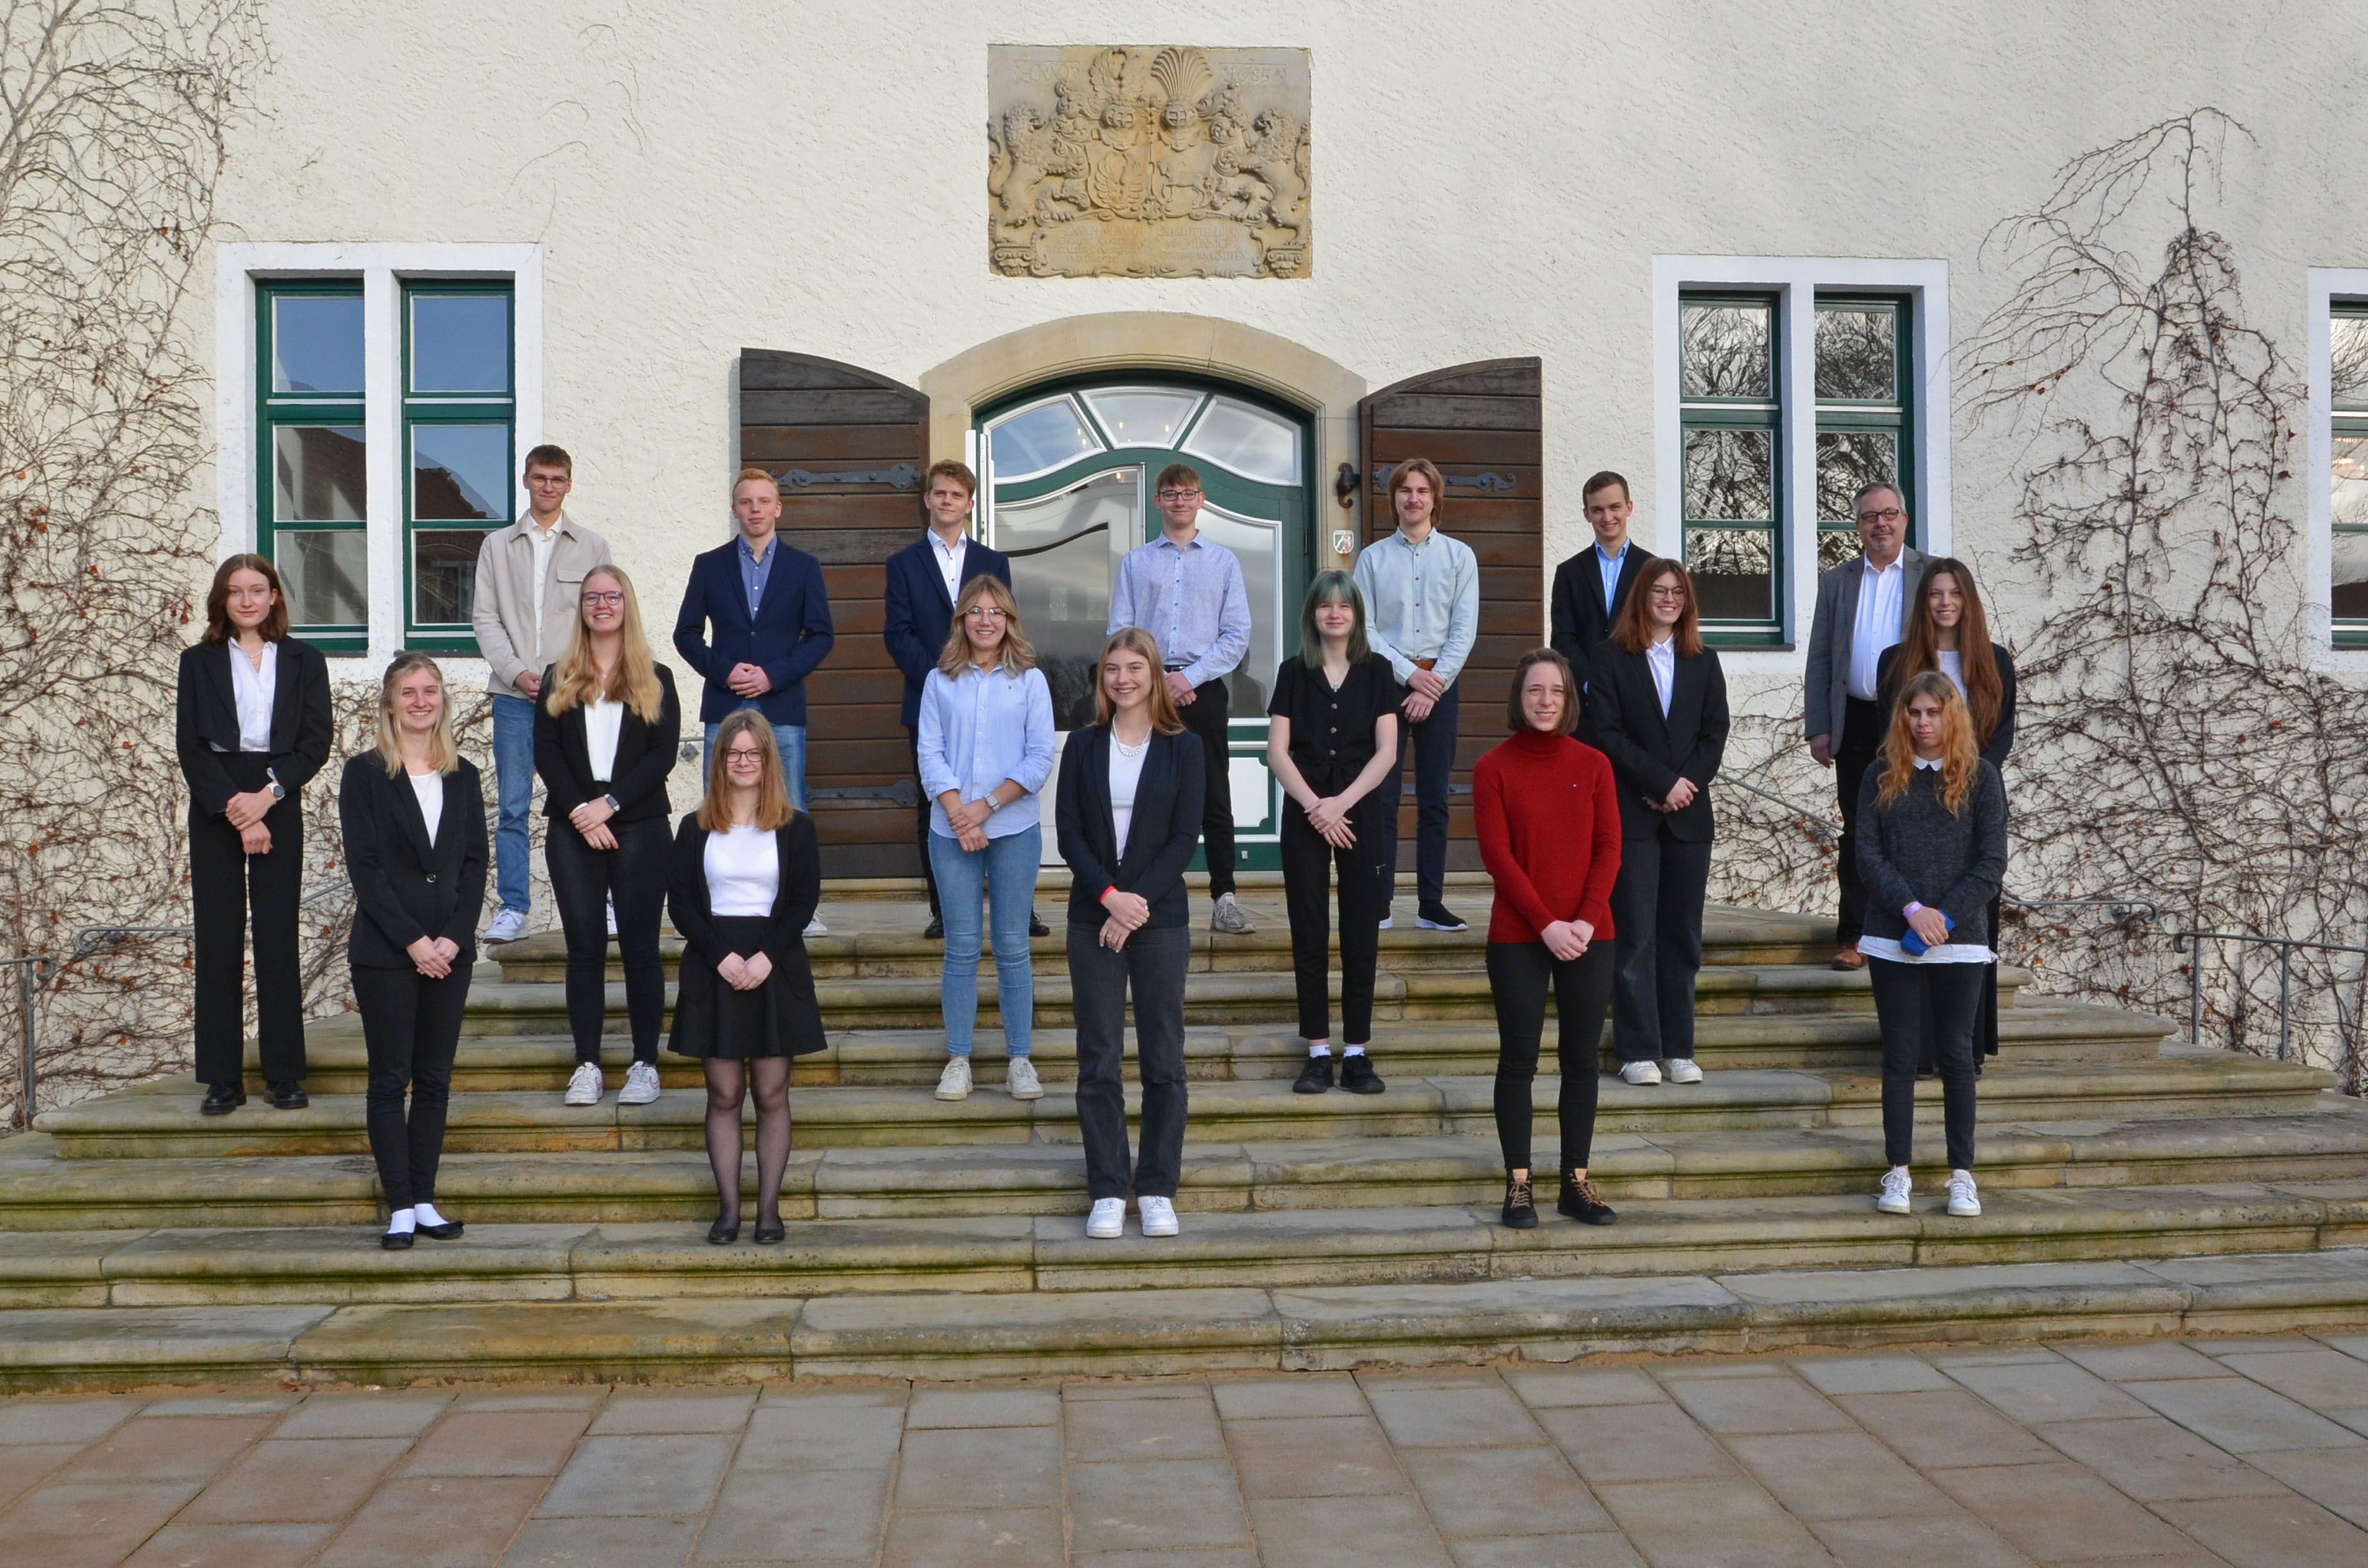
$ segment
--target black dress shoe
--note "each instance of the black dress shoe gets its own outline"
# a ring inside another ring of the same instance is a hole
[[[1360,1051],[1344,1057],[1341,1072],[1341,1086],[1348,1092],[1363,1095],[1373,1095],[1384,1092],[1386,1085],[1375,1073],[1367,1052]]]
[[[727,1221],[720,1215],[711,1226],[707,1238],[713,1244],[729,1244],[736,1241],[740,1225],[736,1219]]]
[[[786,1235],[786,1227],[778,1223],[769,1227],[760,1223],[753,1231],[753,1242],[757,1244],[771,1244],[784,1242]]]
[[[304,1108],[309,1106],[309,1099],[302,1084],[294,1082],[268,1085],[269,1101],[273,1108],[284,1110]]]
[[[1036,914],[1031,907],[1029,927],[1030,934],[1033,938],[1051,936],[1050,928]]]
[[[246,1103],[246,1095],[242,1082],[233,1082],[211,1085],[200,1108],[201,1114],[207,1116],[223,1115]]]
[[[381,1247],[386,1250],[403,1250],[411,1248],[414,1244],[414,1236],[412,1232],[389,1231],[381,1236]]]
[[[1518,1180],[1508,1177],[1506,1193],[1501,1211],[1501,1222],[1508,1228],[1531,1229],[1538,1227],[1539,1218],[1534,1204],[1532,1182],[1525,1178]]]
[[[448,1221],[440,1224],[431,1225],[422,1223],[415,1225],[417,1233],[440,1241],[453,1240],[462,1235],[464,1229],[463,1223],[457,1221]]]
[[[1334,1085],[1333,1061],[1328,1052],[1320,1054],[1310,1052],[1302,1071],[1292,1085],[1293,1093],[1312,1095],[1325,1093]]]
[[[928,940],[942,940],[944,937],[944,925],[940,915],[933,915],[925,929],[924,937]]]

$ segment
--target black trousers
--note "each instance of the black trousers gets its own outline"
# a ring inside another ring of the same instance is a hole
[[[1230,785],[1229,733],[1229,696],[1225,679],[1222,677],[1197,686],[1195,701],[1178,710],[1185,727],[1201,739],[1205,779],[1201,840],[1212,899],[1234,892],[1236,887],[1235,831]]]
[[[189,810],[188,831],[193,937],[195,1077],[202,1084],[230,1083],[244,1077],[244,981],[247,936],[252,930],[259,1062],[266,1083],[299,1083],[307,1075],[298,934],[302,876],[302,815],[296,799],[278,802],[264,819],[273,845],[268,853],[250,857],[243,849],[240,833],[222,816]],[[236,754],[223,757],[241,790],[262,787],[265,758],[255,755],[251,780]]]
[[[1500,1037],[1494,1096],[1495,1119],[1507,1170],[1531,1168],[1533,1083],[1538,1062],[1548,986],[1553,988],[1557,1011],[1560,1082],[1557,1112],[1561,1168],[1565,1171],[1588,1165],[1599,1097],[1600,1042],[1615,972],[1613,944],[1595,941],[1576,961],[1556,960],[1543,943],[1491,943],[1486,944],[1486,963]]]
[[[1713,845],[1678,840],[1662,823],[1649,837],[1623,839],[1620,871],[1611,897],[1617,972],[1613,1004],[1615,1047],[1621,1062],[1692,1058],[1694,1051],[1695,982],[1702,959],[1702,920]]]
[[[929,851],[929,844],[932,800],[924,787],[919,786],[920,772],[917,751],[918,730],[916,725],[907,726],[908,747],[912,761],[913,771],[919,795],[916,812],[916,842],[932,919],[941,918],[940,901]]]
[[[1838,866],[1839,901],[1838,941],[1841,947],[1852,947],[1863,934],[1866,891],[1860,875],[1857,856],[1858,806],[1864,775],[1876,757],[1884,738],[1883,715],[1878,704],[1848,698],[1842,734],[1837,739],[1835,759],[1837,797],[1843,819]]]
[[[1076,1096],[1091,1199],[1149,1196],[1173,1198],[1178,1186],[1188,1100],[1184,1050],[1183,998],[1192,936],[1186,926],[1138,929],[1117,952],[1099,944],[1099,927],[1071,924],[1065,941],[1073,987],[1078,1072]],[[1142,1100],[1139,1152],[1130,1178],[1127,1120],[1122,1079],[1127,998],[1132,987]]]
[[[1312,827],[1303,808],[1286,797],[1282,811],[1280,848],[1291,935],[1300,1034],[1306,1040],[1331,1040],[1328,999],[1330,887],[1332,869],[1337,865],[1340,919],[1341,1006],[1344,1045],[1370,1043],[1380,920],[1387,912],[1388,862],[1395,846],[1384,808],[1369,794],[1349,814],[1357,842],[1349,849],[1335,848]]]
[[[1449,687],[1426,720],[1417,722],[1401,720],[1402,745],[1411,750],[1417,798],[1417,874],[1418,901],[1442,903],[1450,814],[1450,784],[1458,749],[1461,681]],[[1392,769],[1374,793],[1386,799],[1392,833],[1395,837],[1403,792],[1403,768]],[[1392,845],[1390,894],[1395,897],[1396,854]]]
[[[613,900],[635,1061],[655,1063],[665,1004],[665,978],[659,942],[659,926],[669,876],[672,844],[667,824],[659,817],[610,825],[619,847],[609,851],[593,850],[564,817],[552,821],[546,842],[546,861],[566,942],[565,1000],[577,1062],[598,1062],[606,1010],[606,904]]]
[[[1870,968],[1883,1047],[1883,1112],[1886,1161],[1896,1166],[1912,1163],[1917,1066],[1928,1047],[1936,1061],[1942,1084],[1947,1158],[1952,1169],[1973,1169],[1976,1117],[1976,1085],[1973,1040],[1981,988],[1989,982],[1989,966],[1979,964],[1918,964],[1871,958]]]
[[[457,967],[442,980],[428,979],[415,971],[355,967],[350,973],[364,1031],[368,1062],[366,1114],[370,1142],[390,1212],[432,1201],[446,1126],[452,1071],[471,978],[468,968]]]

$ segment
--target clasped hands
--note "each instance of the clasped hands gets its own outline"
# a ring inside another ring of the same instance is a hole
[[[614,813],[604,797],[596,797],[578,805],[570,812],[569,820],[590,848],[606,851],[617,849],[618,843],[613,832],[607,824]]]
[[[984,827],[996,808],[990,795],[973,801],[945,804],[941,795],[940,804],[959,846],[965,853],[980,853],[987,847],[988,839]]]
[[[772,682],[764,670],[755,664],[744,662],[733,666],[726,677],[726,686],[736,695],[746,699],[764,696],[772,689]]]
[[[1648,796],[1644,799],[1650,809],[1666,813],[1673,813],[1684,810],[1693,802],[1699,792],[1697,786],[1691,779],[1680,777],[1663,801],[1656,801]]]
[[[1140,895],[1127,892],[1113,887],[1105,892],[1100,901],[1109,915],[1099,937],[1100,944],[1113,950],[1121,950],[1129,937],[1147,922],[1150,906],[1148,901]]]
[[[405,949],[418,973],[426,978],[441,979],[449,976],[460,951],[458,943],[451,938],[423,936],[409,944]]]
[[[718,976],[734,988],[744,992],[756,989],[764,983],[771,972],[772,968],[768,955],[760,951],[753,955],[728,954],[715,966]]]
[[[1426,721],[1448,687],[1448,682],[1437,675],[1435,671],[1417,666],[1406,681],[1408,694],[1401,708],[1409,721],[1417,722]]]
[[[1909,925],[1929,948],[1946,945],[1950,933],[1946,917],[1941,910],[1930,905],[1922,905],[1907,917]]]
[[[1352,806],[1340,796],[1313,798],[1304,808],[1309,824],[1327,844],[1338,848],[1352,848],[1355,844],[1355,834],[1348,820]]]
[[[240,832],[243,850],[250,855],[269,853],[271,846],[271,835],[264,819],[277,801],[268,790],[259,790],[233,795],[225,806],[225,815],[230,824]]]
[[[1552,956],[1560,961],[1573,961],[1583,956],[1591,943],[1596,929],[1590,923],[1580,920],[1553,922],[1545,926],[1541,935]]]

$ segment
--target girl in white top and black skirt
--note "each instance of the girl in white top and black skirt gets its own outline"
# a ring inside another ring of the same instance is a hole
[[[772,728],[757,710],[743,709],[721,721],[712,756],[707,790],[700,810],[681,820],[674,844],[667,910],[685,940],[669,1050],[704,1062],[708,1096],[706,1142],[717,1186],[719,1209],[708,1240],[722,1245],[736,1240],[741,1214],[742,1105],[752,1078],[757,1104],[757,1244],[778,1243],[785,1237],[778,1204],[792,1132],[786,1094],[791,1057],[821,1051],[826,1043],[803,934],[820,900],[818,844],[812,818],[791,806]]]

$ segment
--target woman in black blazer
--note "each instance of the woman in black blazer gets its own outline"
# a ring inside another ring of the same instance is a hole
[[[302,875],[302,789],[327,761],[333,731],[326,665],[318,651],[289,635],[290,617],[275,566],[258,554],[237,554],[219,566],[207,598],[207,631],[179,659],[176,749],[191,797],[188,821],[194,941],[195,1077],[209,1087],[200,1110],[223,1115],[244,1103],[243,984],[246,936],[252,920],[260,1066],[275,1108],[298,1108],[308,1104],[298,926]]]
[[[475,954],[474,926],[483,905],[487,863],[487,827],[479,770],[456,752],[440,668],[427,654],[399,653],[382,678],[374,748],[348,758],[338,792],[343,846],[357,903],[347,955],[368,1054],[367,1126],[390,1221],[381,1244],[389,1249],[409,1248],[416,1232],[441,1240],[459,1236],[463,1227],[442,1217],[433,1204],[454,1061]]]
[[[1694,983],[1702,961],[1702,917],[1715,827],[1707,788],[1720,767],[1731,723],[1719,655],[1702,642],[1694,586],[1688,573],[1674,560],[1652,559],[1645,562],[1609,638],[1594,653],[1588,701],[1599,744],[1613,765],[1622,826],[1622,863],[1611,901],[1615,933],[1614,1039],[1624,1081],[1641,1085],[1701,1083],[1702,1074],[1694,1060]]]
[[[719,1245],[735,1241],[740,1221],[743,1102],[752,1077],[757,1105],[757,1213],[754,1241],[770,1244],[785,1238],[778,1201],[791,1145],[791,1119],[786,1095],[791,1057],[822,1051],[826,1042],[803,935],[820,900],[818,841],[811,817],[792,806],[771,725],[755,710],[740,710],[720,722],[700,808],[680,821],[673,846],[667,907],[685,941],[669,1050],[703,1060],[708,1096],[706,1142],[717,1187],[719,1211],[707,1238]]]
[[[546,860],[566,941],[565,997],[577,1064],[564,1096],[567,1106],[597,1106],[605,1087],[598,1058],[605,1017],[609,908],[614,908],[634,1058],[619,1094],[620,1105],[643,1105],[658,1098],[657,1047],[666,998],[659,935],[670,859],[666,781],[677,760],[681,712],[670,670],[651,657],[631,581],[620,569],[604,563],[586,574],[570,650],[543,677],[535,719],[535,767],[546,787]]]
[[[1184,984],[1192,946],[1183,875],[1199,840],[1204,786],[1200,740],[1184,728],[1167,694],[1156,642],[1142,629],[1128,628],[1110,637],[1098,664],[1097,725],[1070,734],[1064,751],[1055,803],[1057,843],[1072,875],[1066,943],[1073,989],[1078,1059],[1076,1098],[1092,1209],[1087,1233],[1097,1240],[1120,1237],[1130,1185],[1137,1197],[1144,1235],[1167,1236],[1178,1233],[1174,1209],[1187,1112],[1183,1029]],[[1126,1114],[1121,1080],[1125,1015],[1132,987],[1142,1094],[1140,1148],[1130,1182]]]

